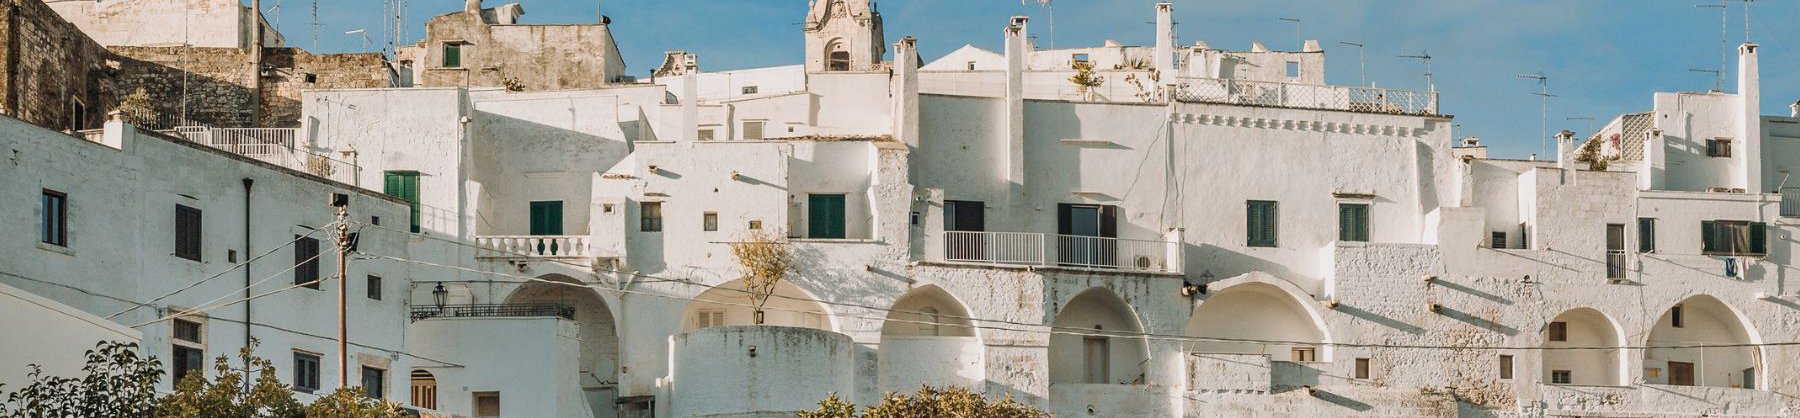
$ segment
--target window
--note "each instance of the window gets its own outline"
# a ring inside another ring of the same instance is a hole
[[[967,61],[966,64],[966,70],[969,71],[976,71],[977,69],[977,63],[974,61]]]
[[[174,255],[180,258],[196,261],[201,261],[202,255],[202,237],[201,224],[202,213],[199,209],[177,204],[175,214],[175,250]]]
[[[67,195],[61,192],[45,189],[42,192],[42,212],[41,216],[42,230],[41,239],[42,243],[66,247],[68,242],[67,225]]]
[[[1257,247],[1273,247],[1277,246],[1278,226],[1278,211],[1277,202],[1252,200],[1247,202],[1247,235],[1248,246]]]
[[[425,370],[415,370],[411,372],[411,404],[416,407],[426,409],[436,409],[437,393],[437,384],[434,376],[429,372]]]
[[[1339,208],[1339,227],[1340,231],[1339,241],[1364,242],[1369,241],[1369,204],[1362,204],[1340,203]]]
[[[945,200],[943,215],[945,231],[985,231],[985,203],[980,201],[969,201]]]
[[[299,285],[305,283],[305,287],[317,290],[321,287],[317,283],[320,273],[319,268],[320,262],[319,239],[297,235],[294,244],[294,284]]]
[[[1371,374],[1371,366],[1369,358],[1356,358],[1354,368],[1354,378],[1359,379],[1369,379]]]
[[[694,319],[695,323],[694,329],[702,329],[711,327],[724,326],[725,311],[721,310],[700,310],[696,312]]]
[[[563,234],[563,201],[535,201],[529,203],[530,223],[530,235],[539,236],[554,236]]]
[[[1089,54],[1083,53],[1076,53],[1078,54],[1073,54],[1071,59],[1073,63],[1086,63],[1090,61],[1090,57]]]
[[[204,376],[206,370],[203,337],[203,324],[193,320],[178,318],[172,321],[172,344],[171,381],[178,382],[192,373],[197,372]]]
[[[1085,337],[1083,341],[1084,347],[1085,382],[1092,384],[1108,384],[1109,376],[1110,360],[1108,339],[1104,337]]]
[[[1118,207],[1109,205],[1073,204],[1058,204],[1058,234],[1056,238],[1057,260],[1061,265],[1081,267],[1116,267],[1118,254],[1116,241],[1108,238],[1116,238]]]
[[[1572,371],[1568,370],[1552,370],[1551,375],[1551,384],[1572,384]]]
[[[306,393],[312,393],[320,388],[320,371],[321,357],[316,354],[295,351],[294,356],[294,372],[292,385],[295,390]]]
[[[702,222],[703,230],[709,232],[718,230],[718,216],[716,212],[709,212],[703,212],[703,218]]]
[[[828,71],[848,71],[850,68],[850,54],[846,51],[841,50],[841,44],[833,44],[833,51],[828,54]]]
[[[87,106],[77,98],[71,97],[70,104],[70,123],[69,130],[76,131],[86,129],[87,111]]]
[[[443,46],[443,59],[442,63],[444,68],[461,68],[462,48],[463,44],[455,42],[446,42]]]
[[[1547,341],[1558,342],[1567,342],[1567,322],[1553,322],[1549,324]]]
[[[1316,349],[1312,347],[1295,347],[1291,349],[1291,361],[1296,362],[1312,362],[1316,361]]]
[[[371,224],[372,224],[376,226],[380,226],[381,224],[381,218],[378,216],[370,216]]]
[[[747,121],[743,123],[743,139],[748,140],[759,140],[764,139],[764,127],[767,121]]]
[[[1513,379],[1513,355],[1499,355],[1499,379]]]
[[[480,418],[499,417],[501,413],[500,392],[475,392],[473,395],[473,408],[475,417]]]
[[[715,140],[715,129],[700,129],[697,136],[697,140],[704,141],[710,141]]]
[[[1670,308],[1670,314],[1671,326],[1677,328],[1683,328],[1685,324],[1684,322],[1683,307],[1682,305],[1676,305]]]
[[[660,232],[663,228],[661,202],[640,202],[640,231],[645,232]]]
[[[846,194],[810,194],[808,201],[808,222],[807,230],[809,238],[822,239],[839,239],[846,238],[846,207]]]
[[[751,230],[762,230],[762,221],[758,220],[749,221],[747,227]]]
[[[745,86],[741,87],[741,94],[746,95],[751,95],[758,94],[759,90],[758,86],[751,85],[753,86]]]
[[[1503,231],[1491,231],[1490,247],[1496,249],[1504,249],[1508,247],[1507,233]]]
[[[304,73],[303,80],[304,78],[304,82],[309,84],[317,82],[317,75],[312,73]]]
[[[1703,252],[1712,255],[1731,255],[1735,256],[1746,255],[1758,256],[1766,254],[1766,224],[1759,222],[1735,221],[1702,221]]]
[[[384,173],[384,193],[408,202],[410,207],[410,232],[415,233],[420,233],[420,199],[419,173],[415,171],[392,171]]]
[[[1647,253],[1654,252],[1656,248],[1656,238],[1655,229],[1656,219],[1652,218],[1638,218],[1638,251],[1641,253]]]
[[[368,299],[380,301],[382,298],[382,277],[371,275],[366,278],[367,289],[366,290]]]
[[[1300,63],[1298,62],[1290,61],[1285,63],[1285,73],[1287,78],[1292,79],[1296,79],[1300,77]]]
[[[1707,139],[1706,146],[1707,157],[1732,157],[1731,139],[1726,138]]]
[[[1605,261],[1607,278],[1612,279],[1622,279],[1626,277],[1627,264],[1626,253],[1626,230],[1624,224],[1606,224],[1606,230],[1607,248]]]
[[[362,368],[361,380],[364,393],[367,397],[375,399],[383,399],[385,394],[385,370],[366,366]]]

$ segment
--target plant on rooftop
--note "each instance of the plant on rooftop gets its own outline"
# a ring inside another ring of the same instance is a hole
[[[791,248],[788,243],[778,240],[775,235],[761,230],[754,230],[741,241],[730,244],[733,254],[744,270],[742,278],[745,284],[745,289],[749,294],[755,325],[764,324],[764,306],[775,291],[776,287],[793,269],[793,256]]]
[[[152,99],[146,90],[140,87],[121,98],[116,110],[120,112],[124,121],[137,126],[149,126],[153,115],[155,111]]]
[[[797,414],[797,418],[902,418],[925,417],[1000,418],[1046,418],[1052,415],[1028,405],[1017,402],[1008,397],[992,402],[979,394],[962,387],[935,388],[923,385],[916,394],[888,393],[878,405],[870,406],[858,415],[855,405],[841,400],[834,393],[819,403],[820,409],[813,411],[803,411]]]
[[[1597,139],[1586,141],[1581,148],[1575,158],[1577,162],[1583,162],[1588,163],[1589,169],[1593,171],[1607,171],[1609,164],[1608,159],[1600,155],[1600,146],[1604,141]]]
[[[1103,76],[1094,73],[1094,63],[1085,61],[1074,61],[1072,67],[1076,73],[1067,80],[1076,85],[1078,94],[1082,94],[1085,98],[1092,88],[1098,87],[1104,84],[1105,80]]]

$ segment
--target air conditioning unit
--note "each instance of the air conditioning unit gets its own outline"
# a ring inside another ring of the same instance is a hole
[[[1150,256],[1143,256],[1139,255],[1141,256],[1136,257],[1135,264],[1138,269],[1143,270],[1151,270],[1155,263]]]

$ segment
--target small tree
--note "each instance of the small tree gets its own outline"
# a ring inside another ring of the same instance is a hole
[[[1607,171],[1609,164],[1608,158],[1601,153],[1600,148],[1603,141],[1597,139],[1588,141],[1580,148],[1579,153],[1576,157],[1576,161],[1588,163],[1590,170],[1597,171]]]
[[[122,115],[124,121],[139,126],[150,126],[155,110],[152,98],[144,88],[140,87],[120,99],[117,109]]]
[[[820,409],[813,411],[804,411],[798,414],[798,418],[903,418],[926,417],[1001,418],[1049,418],[1051,414],[1030,406],[1013,401],[1010,396],[999,401],[989,401],[981,395],[962,387],[938,388],[924,386],[914,395],[889,393],[880,404],[869,407],[860,414],[855,414],[855,405],[840,400],[835,393],[820,403]]]
[[[320,398],[306,408],[306,416],[311,417],[372,418],[404,418],[408,416],[401,407],[394,403],[367,397],[357,388],[341,388]]]
[[[774,235],[762,230],[753,230],[744,240],[730,244],[733,253],[744,270],[742,279],[749,296],[753,311],[754,324],[761,325],[765,322],[764,307],[775,291],[777,286],[793,268],[792,251],[788,243],[778,240]]]
[[[53,417],[58,418],[149,417],[155,406],[155,385],[160,379],[163,367],[155,358],[139,358],[136,343],[102,341],[93,349],[87,351],[86,363],[83,369],[85,376],[78,378],[65,378],[43,375],[40,366],[33,364],[29,376],[31,383],[17,391],[6,394],[4,403],[0,403],[0,417],[13,418]],[[0,384],[0,393],[4,393],[4,387]]]
[[[1099,75],[1094,72],[1094,63],[1086,61],[1073,61],[1072,66],[1076,73],[1067,80],[1076,85],[1077,89],[1077,93],[1086,97],[1092,88],[1098,87],[1103,85],[1105,81],[1104,76]]]
[[[240,349],[238,356],[247,369],[233,369],[229,357],[222,355],[216,358],[214,368],[218,376],[210,381],[201,373],[191,373],[177,381],[174,392],[162,398],[156,412],[156,418],[221,418],[234,417],[287,418],[303,418],[308,415],[287,386],[281,383],[271,361],[250,355],[256,344],[253,340],[251,346]],[[255,382],[247,394],[242,389],[250,371],[256,372]]]

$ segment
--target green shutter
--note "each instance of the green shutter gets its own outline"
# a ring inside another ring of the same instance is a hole
[[[1340,204],[1339,218],[1340,222],[1340,241],[1366,242],[1369,238],[1368,205],[1364,204]]]
[[[1276,202],[1270,201],[1249,201],[1247,205],[1247,227],[1248,245],[1256,247],[1276,247],[1278,229],[1277,224],[1278,215]]]
[[[420,233],[419,173],[415,172],[403,171],[384,172],[384,194],[407,201],[410,205],[410,230],[414,233]]]
[[[443,48],[444,54],[443,67],[448,68],[461,68],[460,57],[461,44],[453,43],[446,43]]]
[[[846,237],[845,224],[845,194],[811,194],[809,198],[808,237],[815,238],[840,239]]]
[[[539,201],[530,203],[530,235],[563,235],[563,206],[561,201]]]
[[[1703,252],[1709,253],[1720,251],[1716,235],[1716,231],[1717,227],[1715,222],[1711,221],[1702,221],[1701,231],[1703,244]]]

